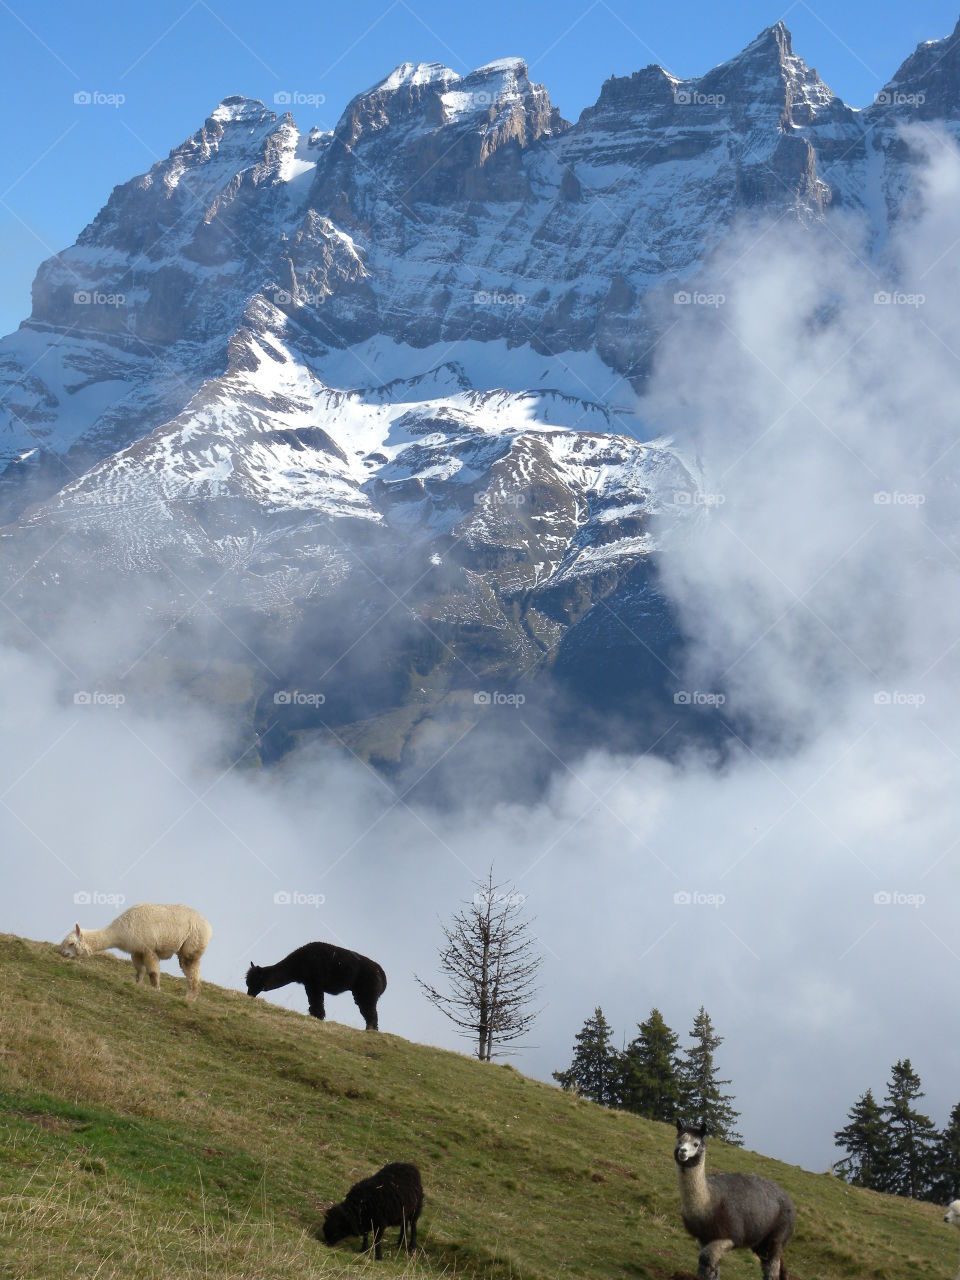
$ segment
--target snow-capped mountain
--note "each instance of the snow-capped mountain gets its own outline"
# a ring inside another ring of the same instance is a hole
[[[223,376],[209,380],[172,421],[99,463],[21,519],[19,530],[69,529],[67,555],[76,574],[114,570],[153,573],[175,562],[185,574],[197,560],[223,569],[256,562],[257,572],[239,588],[232,582],[229,597],[272,609],[328,590],[352,571],[351,555],[335,543],[360,527],[369,547],[378,537],[419,547],[425,565],[441,563],[443,550],[465,564],[495,555],[497,589],[519,591],[620,565],[650,549],[643,526],[662,505],[692,495],[696,478],[665,443],[641,443],[611,432],[612,415],[605,406],[553,390],[477,390],[455,359],[421,373],[349,392],[325,385],[291,342],[291,327],[284,313],[258,297],[231,343],[230,366]],[[93,539],[99,547],[94,557],[83,544]]]
[[[143,175],[117,188],[74,246],[44,263],[35,277],[32,316],[0,344],[0,481],[6,557],[15,599],[39,592],[49,602],[78,584],[144,577],[161,584],[171,610],[197,589],[212,606],[285,617],[285,678],[295,677],[305,646],[333,657],[341,637],[323,607],[365,619],[384,599],[425,627],[440,658],[398,664],[407,674],[376,708],[351,706],[354,721],[432,699],[430,679],[445,697],[494,670],[502,681],[550,667],[553,672],[620,662],[618,646],[657,653],[676,638],[651,586],[654,517],[662,531],[695,506],[696,467],[643,425],[642,389],[655,341],[675,319],[674,293],[703,279],[704,264],[739,216],[774,211],[816,229],[842,207],[866,210],[878,245],[894,220],[909,214],[914,156],[899,127],[905,119],[960,135],[960,33],[919,46],[867,109],[848,108],[793,51],[790,33],[778,22],[734,58],[696,79],[680,80],[656,65],[608,82],[574,125],[564,121],[520,58],[501,59],[463,77],[443,65],[405,63],[351,101],[330,133],[241,97],[226,98],[196,133]]]

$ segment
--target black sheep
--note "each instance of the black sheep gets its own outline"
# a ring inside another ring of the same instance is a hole
[[[417,1222],[423,1206],[423,1189],[418,1167],[408,1163],[389,1163],[376,1174],[355,1184],[341,1203],[333,1205],[326,1213],[322,1231],[325,1243],[331,1246],[348,1236],[362,1235],[361,1251],[367,1251],[369,1233],[373,1233],[376,1260],[382,1260],[382,1240],[387,1227],[399,1226],[402,1230],[397,1244],[405,1244],[408,1252],[412,1254],[416,1247]]]
[[[251,964],[246,975],[247,990],[250,997],[294,982],[303,984],[307,994],[310,1014],[320,1019],[325,1018],[324,994],[341,994],[349,989],[365,1021],[367,1030],[378,1030],[377,1001],[387,987],[386,975],[378,963],[358,953],[325,942],[312,942],[298,948],[276,964],[263,967]]]

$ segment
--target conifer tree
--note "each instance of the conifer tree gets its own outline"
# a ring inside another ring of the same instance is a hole
[[[940,1133],[933,1159],[933,1185],[931,1189],[931,1197],[943,1203],[948,1203],[960,1197],[960,1101],[951,1112],[947,1127]]]
[[[587,1018],[580,1032],[576,1034],[572,1062],[568,1070],[552,1073],[564,1090],[575,1090],[580,1096],[607,1106],[615,1105],[617,1098],[617,1055],[612,1043],[612,1029],[598,1005],[591,1017]]]
[[[883,1110],[869,1088],[857,1101],[848,1113],[848,1124],[835,1133],[835,1143],[847,1153],[834,1167],[841,1177],[855,1185],[878,1191],[889,1190],[891,1177],[889,1135]]]
[[[724,1040],[716,1032],[705,1008],[701,1006],[689,1035],[694,1043],[684,1051],[681,1079],[682,1109],[689,1118],[703,1120],[711,1134],[735,1145],[742,1145],[743,1137],[734,1129],[740,1113],[733,1107],[734,1096],[723,1093],[723,1086],[730,1084],[730,1080],[718,1078],[714,1055]]]
[[[919,1199],[929,1193],[933,1169],[933,1155],[938,1135],[933,1122],[925,1115],[917,1110],[914,1104],[924,1097],[920,1079],[908,1058],[899,1061],[893,1066],[883,1109],[889,1136],[891,1174],[889,1190],[895,1193]]]
[[[646,1021],[639,1024],[637,1036],[620,1055],[620,1075],[619,1102],[622,1107],[654,1120],[672,1121],[678,1116],[681,1102],[680,1065],[677,1053],[679,1038],[667,1025],[658,1009],[654,1008]]]

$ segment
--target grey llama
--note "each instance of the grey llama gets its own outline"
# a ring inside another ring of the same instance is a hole
[[[771,1180],[752,1174],[720,1173],[707,1176],[705,1166],[707,1129],[704,1125],[686,1124],[678,1120],[676,1145],[674,1154],[678,1172],[683,1225],[700,1245],[698,1280],[718,1280],[721,1260],[727,1252],[739,1248],[750,1248],[761,1260],[763,1280],[788,1280],[782,1254],[795,1226],[796,1210],[788,1194]]]

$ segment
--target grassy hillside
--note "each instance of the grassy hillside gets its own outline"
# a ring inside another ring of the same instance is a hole
[[[182,1280],[190,1276],[269,1279],[354,1276],[376,1264],[357,1253],[358,1240],[329,1251],[311,1236],[325,1205],[389,1159],[413,1159],[421,1166],[427,1195],[418,1256],[410,1263],[390,1249],[375,1275],[556,1278],[558,1276],[684,1278],[696,1271],[696,1248],[680,1227],[670,1129],[579,1101],[507,1068],[313,1019],[207,985],[196,1005],[185,1004],[181,980],[165,976],[160,994],[135,986],[130,964],[107,957],[71,964],[52,947],[0,934],[0,1277]],[[838,1182],[714,1143],[712,1169],[755,1169],[779,1179],[800,1209],[790,1271],[802,1280],[947,1278],[956,1274],[957,1242],[937,1208],[851,1189]],[[753,1256],[735,1254],[723,1266],[725,1280],[760,1275]],[[381,1019],[389,1026],[389,997]]]

